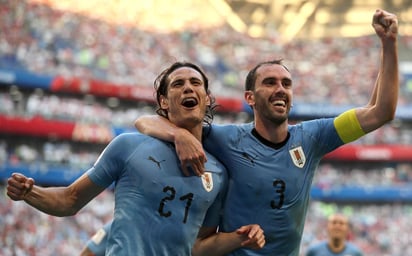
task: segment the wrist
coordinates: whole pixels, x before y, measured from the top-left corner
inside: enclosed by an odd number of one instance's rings
[[[175,142],[180,138],[181,138],[185,136],[192,135],[189,131],[183,128],[179,127],[176,126],[173,130],[172,128],[171,131],[172,141]]]

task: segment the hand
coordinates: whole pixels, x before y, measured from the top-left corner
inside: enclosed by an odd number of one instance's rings
[[[264,247],[265,243],[265,239],[264,232],[258,224],[253,224],[249,225],[243,226],[236,230],[236,234],[244,235],[245,239],[244,240],[241,244],[241,246],[246,247],[253,249],[260,249]]]
[[[28,178],[22,174],[17,173],[13,173],[11,177],[7,179],[7,194],[11,199],[16,201],[23,200],[24,200],[25,197],[27,193],[29,193],[32,189],[34,185],[34,181],[32,178]]]
[[[372,24],[377,34],[382,40],[387,39],[392,39],[396,38],[398,30],[398,21],[396,15],[393,14],[380,9],[377,9],[373,17]]]
[[[190,176],[189,167],[191,167],[195,175],[200,176],[204,173],[204,163],[208,160],[202,146],[201,142],[194,137],[190,132],[184,129],[179,129],[179,134],[176,134],[174,144],[175,142],[176,151],[181,163],[182,170],[185,176]]]

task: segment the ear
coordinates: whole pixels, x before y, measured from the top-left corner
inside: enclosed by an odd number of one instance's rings
[[[162,95],[160,97],[160,107],[163,109],[167,110],[169,108],[168,103],[168,99],[166,98]]]
[[[210,95],[206,95],[206,106],[210,106],[211,104],[211,97],[210,99],[211,96]]]
[[[250,107],[251,105],[251,107],[255,105],[254,93],[251,91],[249,90],[244,92],[244,96],[245,100]]]

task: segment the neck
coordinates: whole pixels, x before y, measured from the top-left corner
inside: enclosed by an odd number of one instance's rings
[[[203,120],[198,118],[183,118],[179,119],[175,118],[174,120],[173,116],[169,116],[169,118],[170,122],[174,123],[174,125],[180,128],[182,128],[190,132],[194,137],[200,141],[202,140],[202,130]]]
[[[344,249],[345,245],[345,241],[341,239],[330,239],[328,243],[330,250],[335,253],[340,252]]]
[[[255,119],[255,128],[259,135],[268,141],[272,142],[273,143],[280,143],[286,140],[286,139],[288,135],[288,124],[287,120],[279,124],[266,120],[266,122],[261,119]]]
[[[202,125],[196,125],[198,126],[190,127],[180,127],[183,128],[189,131],[197,140],[201,141],[202,139]]]

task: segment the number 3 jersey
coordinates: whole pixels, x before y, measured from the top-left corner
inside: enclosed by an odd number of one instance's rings
[[[218,226],[227,179],[226,169],[212,156],[207,154],[208,160],[205,167],[205,174],[200,177],[194,175],[187,177],[183,175],[173,144],[169,143],[138,133],[120,134],[108,145],[94,165],[88,172],[90,179],[98,185],[106,187],[115,182],[115,203],[114,218],[108,240],[106,255],[191,255],[191,250],[201,226]]]
[[[343,144],[334,127],[333,119],[321,119],[288,126],[289,137],[285,142],[279,145],[274,145],[259,136],[255,130],[253,123],[238,125],[213,125],[211,129],[203,132],[207,135],[204,145],[207,150],[218,158],[226,167],[229,174],[229,183],[222,224],[219,228],[224,232],[231,232],[243,225],[254,223],[259,224],[264,231],[266,244],[262,250],[254,250],[243,248],[234,251],[229,255],[299,255],[299,250],[310,193],[310,189],[315,170],[319,162],[324,155]]]

